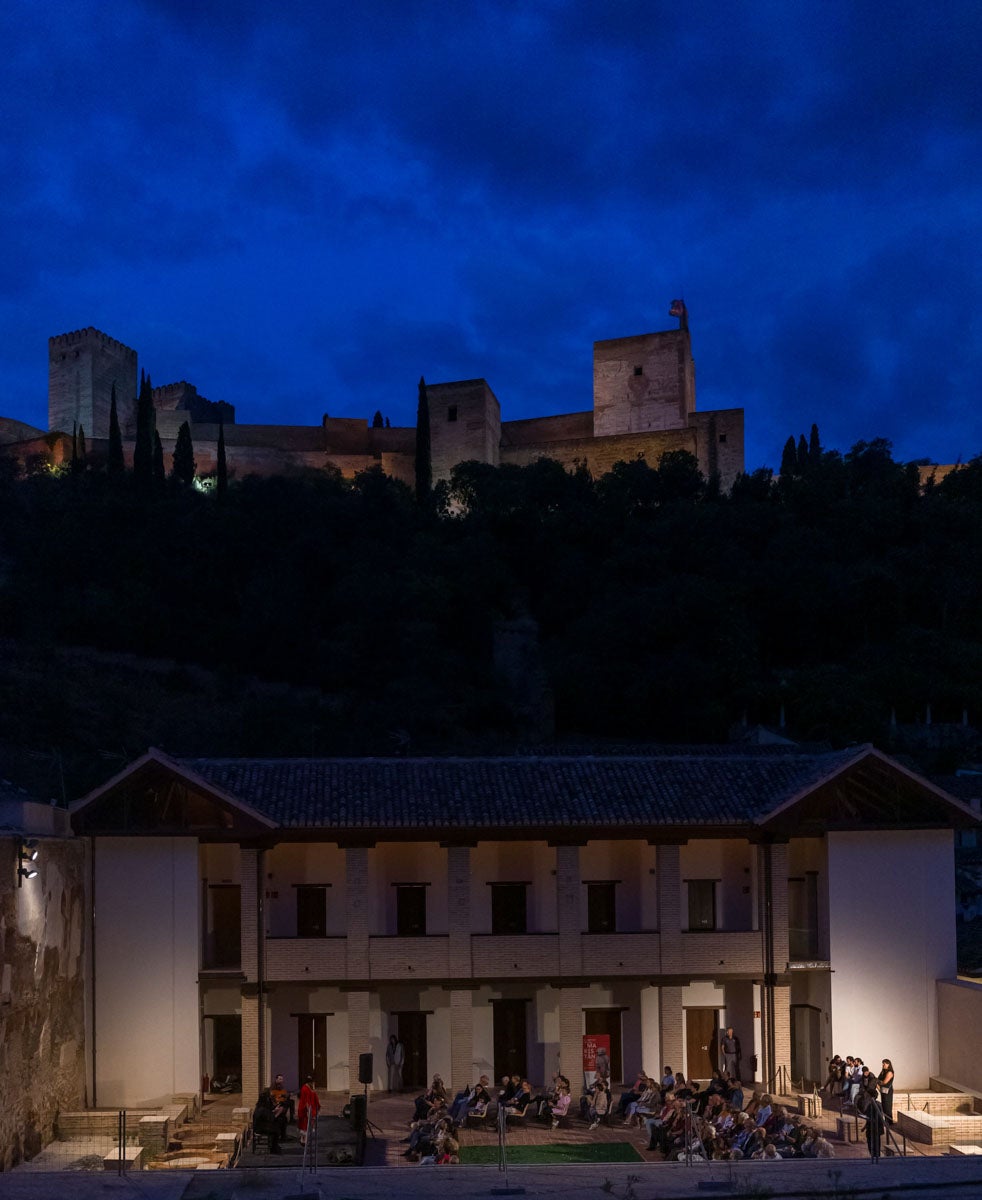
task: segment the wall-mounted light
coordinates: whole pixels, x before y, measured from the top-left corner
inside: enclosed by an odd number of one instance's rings
[[[39,856],[39,848],[37,839],[22,839],[19,850],[18,887],[21,887],[24,879],[34,879],[39,872],[35,864]]]

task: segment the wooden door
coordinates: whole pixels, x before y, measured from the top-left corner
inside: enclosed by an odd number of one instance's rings
[[[687,1063],[687,1076],[689,1080],[709,1080],[712,1071],[717,1065],[717,1050],[719,1037],[718,1010],[702,1008],[686,1008],[684,1012],[685,1016]]]
[[[239,967],[241,957],[241,890],[239,885],[208,885],[207,892],[206,924],[203,963],[204,969],[225,969]]]
[[[397,1036],[404,1046],[403,1086],[407,1088],[425,1088],[429,1081],[427,1075],[427,1047],[426,1012],[401,1012],[396,1014],[398,1022]]]
[[[298,1080],[301,1085],[308,1075],[313,1075],[316,1087],[327,1089],[327,1018],[325,1014],[301,1014],[297,1016],[298,1026]]]
[[[213,1040],[211,1072],[212,1079],[224,1081],[229,1076],[241,1077],[241,1015],[217,1015],[205,1018],[212,1021]]]
[[[586,1009],[584,1013],[585,1020],[584,1029],[585,1034],[606,1034],[610,1040],[611,1083],[623,1081],[621,1022],[622,1009],[616,1008],[600,1008],[598,1009]]]
[[[518,1074],[524,1079],[527,1074],[527,1045],[526,1000],[501,999],[493,1001],[494,1076],[497,1081],[504,1075]]]
[[[793,1079],[816,1085],[823,1083],[824,1065],[822,1061],[821,1038],[821,1011],[812,1005],[792,1005],[790,1010],[791,1022],[791,1071]]]

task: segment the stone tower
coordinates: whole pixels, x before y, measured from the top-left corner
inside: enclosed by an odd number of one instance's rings
[[[695,371],[688,328],[594,342],[594,437],[685,428],[695,407]]]
[[[427,385],[427,395],[430,413],[432,476],[434,482],[449,478],[453,466],[463,461],[476,460],[498,466],[500,455],[501,426],[499,402],[484,378],[457,382]]]
[[[112,386],[115,382],[120,425],[124,426],[137,393],[137,352],[93,327],[49,338],[48,429],[71,433],[75,425],[80,425],[89,439],[104,439],[108,437]]]

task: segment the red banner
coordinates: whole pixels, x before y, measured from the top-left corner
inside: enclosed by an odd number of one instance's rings
[[[585,1034],[582,1039],[583,1053],[583,1071],[593,1074],[598,1074],[609,1081],[610,1074],[610,1034]]]

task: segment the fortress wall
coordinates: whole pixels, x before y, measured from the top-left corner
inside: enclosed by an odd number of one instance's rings
[[[227,453],[234,447],[243,448],[250,447],[265,451],[325,452],[327,448],[321,426],[253,425],[234,424],[225,426],[225,438]],[[218,424],[192,425],[192,441],[197,435],[217,443]]]
[[[695,409],[695,375],[688,330],[675,330],[596,342],[594,348],[594,434],[599,437],[627,433],[674,429],[686,426],[688,414]]]
[[[0,417],[0,445],[29,441],[44,437],[46,432],[23,422],[10,418]]]
[[[530,445],[538,446],[551,441],[561,441],[579,438],[589,438],[593,436],[593,412],[589,410],[582,412],[503,422],[501,426],[501,447],[506,447]]]
[[[698,457],[695,430],[681,429],[671,431],[621,435],[603,438],[572,439],[562,442],[550,442],[535,446],[502,448],[501,462],[527,465],[542,457],[554,458],[568,468],[584,463],[595,478],[608,472],[619,461],[630,461],[643,456],[652,467],[657,467],[660,456],[668,451],[685,450]]]

